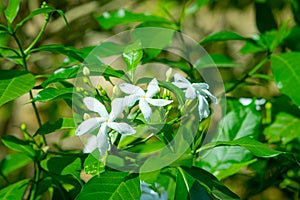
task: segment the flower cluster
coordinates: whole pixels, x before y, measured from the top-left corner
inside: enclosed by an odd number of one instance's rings
[[[109,150],[110,146],[108,138],[108,130],[109,128],[121,134],[128,135],[133,134],[136,132],[129,124],[122,122],[115,122],[115,120],[126,108],[134,105],[138,101],[139,108],[146,122],[150,122],[152,111],[150,105],[155,106],[165,106],[171,104],[173,100],[157,99],[153,99],[154,95],[158,93],[160,89],[158,85],[158,81],[154,77],[147,86],[147,90],[146,92],[138,86],[127,83],[123,83],[118,86],[123,93],[129,95],[122,98],[115,98],[111,103],[111,112],[108,113],[104,105],[96,99],[92,97],[87,97],[82,100],[88,110],[98,113],[99,117],[88,118],[79,125],[76,131],[76,135],[79,136],[89,133],[99,128],[97,136],[91,136],[84,150],[87,154],[97,148],[102,156]],[[176,73],[174,76],[174,80],[173,84],[184,91],[187,100],[198,98],[199,102],[198,108],[200,117],[200,120],[209,116],[209,104],[206,98],[210,98],[213,103],[217,103],[217,99],[208,91],[209,87],[206,83],[190,83],[187,79]]]

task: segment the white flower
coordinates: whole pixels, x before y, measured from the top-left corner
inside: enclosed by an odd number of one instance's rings
[[[209,89],[209,85],[205,83],[191,83],[186,79],[179,74],[177,73],[175,74],[174,75],[174,82],[172,82],[174,85],[184,90],[186,99],[193,99],[198,98],[199,102],[198,108],[200,119],[200,121],[204,118],[208,117],[210,113],[209,106],[207,99],[208,98],[210,98],[213,103],[217,105],[217,98],[211,94],[208,90]]]
[[[76,130],[76,135],[79,136],[91,132],[100,126],[100,128],[96,138],[92,136],[89,140],[86,148],[85,149],[86,152],[91,152],[95,145],[95,139],[96,139],[96,143],[101,155],[104,155],[109,148],[109,144],[107,136],[108,128],[110,128],[122,134],[134,134],[135,130],[129,125],[125,123],[114,122],[117,116],[121,114],[124,109],[124,99],[120,98],[114,99],[111,104],[112,105],[112,109],[109,115],[104,105],[96,99],[92,97],[87,97],[83,99],[83,101],[87,108],[92,111],[98,113],[101,117],[96,117],[85,120],[80,124]]]
[[[150,108],[149,104],[150,104],[154,106],[164,106],[169,104],[173,102],[172,100],[156,99],[152,99],[152,98],[159,90],[158,83],[156,79],[154,77],[148,85],[146,93],[142,88],[128,83],[123,83],[119,85],[119,88],[125,93],[130,95],[124,98],[127,102],[127,106],[132,106],[137,101],[139,101],[139,107],[146,121],[149,122],[152,114],[151,106]]]

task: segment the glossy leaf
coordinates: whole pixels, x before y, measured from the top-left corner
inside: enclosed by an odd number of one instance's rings
[[[34,87],[35,83],[35,78],[32,74],[17,70],[0,70],[0,99],[0,106],[1,106],[6,103],[19,97],[28,92]]]
[[[123,54],[123,58],[127,66],[127,71],[135,70],[135,69],[141,60],[143,56],[143,50],[141,49],[141,45],[140,41],[138,41],[132,44],[127,46],[124,51]]]
[[[11,24],[14,20],[19,10],[19,8],[21,0],[9,0],[8,5],[4,12],[6,18],[10,25]]]
[[[11,173],[29,164],[32,160],[31,158],[24,154],[21,154],[17,153],[15,154],[10,154],[6,155],[2,161],[1,160],[0,166],[0,170],[2,174],[6,176]]]
[[[289,33],[287,37],[285,38],[284,42],[285,46],[286,46],[290,49],[294,51],[300,51],[300,43],[298,42],[294,42],[296,41],[300,41],[300,26],[295,26],[291,28]],[[299,19],[300,21],[300,16]],[[300,9],[299,10],[300,12]]]
[[[214,33],[205,37],[205,38],[201,40],[200,44],[202,45],[208,43],[221,41],[236,40],[243,40],[241,41],[249,40],[249,39],[242,36],[234,32],[228,31],[219,31],[221,32]]]
[[[128,24],[136,22],[162,22],[169,23],[168,20],[165,19],[161,17],[150,15],[145,14],[135,13],[130,12],[123,9],[119,9],[118,11],[111,12],[107,12],[103,13],[103,15],[99,17],[96,17],[96,19],[100,25],[102,27],[105,29],[109,29],[117,25],[124,24]]]
[[[300,53],[296,52],[291,52],[287,53],[284,53],[276,55],[271,56],[271,65],[273,74],[275,78],[276,84],[279,90],[283,93],[290,97],[297,106],[300,106],[300,97],[299,92],[294,88],[298,88],[300,84],[300,58],[299,60]]]
[[[88,155],[84,162],[84,170],[86,174],[89,174],[93,176],[99,175],[105,171],[105,165],[101,160],[100,155],[98,151],[95,151],[95,154],[94,152]]]
[[[58,44],[50,44],[52,45],[47,45],[41,46],[37,48],[31,50],[30,52],[45,51],[51,52],[53,53],[62,54],[75,59],[81,62],[85,61],[84,60],[83,56],[81,51],[73,47],[60,45]]]
[[[0,190],[0,199],[7,200],[13,200],[22,199],[24,193],[27,187],[28,182],[29,184],[29,179],[25,179],[20,181],[19,181],[4,188]]]
[[[36,134],[38,134],[42,135],[51,133],[59,130],[63,130],[76,128],[76,126],[73,118],[61,118],[59,119],[53,123],[47,122],[40,127],[37,131]]]
[[[282,142],[283,146],[295,139],[299,141],[300,141],[300,135],[299,131],[300,127],[300,119],[291,115],[287,113],[281,112],[276,115],[276,119],[275,120],[271,125],[264,129],[264,134],[265,134],[267,138],[269,143],[273,143]]]
[[[72,95],[73,95],[74,88],[63,88],[59,89],[55,88],[48,88],[41,90],[33,99],[33,101],[46,102],[51,100],[60,99],[72,99]]]
[[[13,136],[2,136],[2,140],[3,144],[9,148],[10,149],[16,151],[21,152],[27,155],[32,158],[35,157],[35,152],[31,145],[30,146],[29,142],[21,140]]]
[[[211,67],[239,67],[240,65],[236,63],[234,63],[234,61],[225,55],[221,54],[208,54],[210,55],[206,55],[198,59],[194,65],[195,68],[198,69],[206,68]]]
[[[247,137],[243,137],[236,140],[230,141],[221,141],[209,143],[205,145],[200,148],[200,152],[205,150],[210,149],[221,146],[240,146],[245,148],[251,152],[254,155],[258,157],[268,158],[269,157],[273,157],[284,153],[285,152],[278,151],[270,148],[266,145],[251,138]]]
[[[238,196],[231,191],[218,180],[218,179],[208,172],[200,168],[193,167],[191,168],[183,167],[182,169],[187,173],[194,178],[196,182],[197,182],[206,189],[207,193],[212,197],[220,200],[229,199],[240,199]]]
[[[259,113],[255,110],[255,106],[252,104],[248,107],[244,107],[240,104],[237,104],[234,110],[230,112],[223,118],[218,127],[217,132],[214,137],[212,141],[214,142],[219,141],[230,141],[235,140],[242,137],[249,136],[256,137],[260,123],[260,117]],[[252,155],[249,151],[241,147],[219,147],[213,149],[202,156],[199,166],[200,166],[209,171],[216,174],[221,170],[225,170],[233,164],[236,163],[245,162],[251,159]]]
[[[131,176],[128,172],[106,171],[98,177],[98,176],[93,177],[82,189],[80,193],[76,198],[76,200],[80,200],[101,199],[105,200],[134,199],[140,199],[140,182],[138,177],[132,174]]]

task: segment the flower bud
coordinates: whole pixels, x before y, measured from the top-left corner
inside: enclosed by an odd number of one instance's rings
[[[90,75],[90,71],[85,65],[83,68],[83,75],[85,76],[89,76]]]
[[[83,118],[85,120],[89,119],[90,117],[90,115],[86,113],[84,113]]]
[[[26,124],[22,123],[24,124],[21,124],[20,128],[22,131],[26,131],[27,128]]]
[[[172,68],[169,68],[166,72],[166,81],[169,81],[173,72]]]

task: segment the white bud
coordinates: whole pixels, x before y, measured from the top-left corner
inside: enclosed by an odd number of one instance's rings
[[[169,68],[166,72],[166,80],[169,81],[173,72],[172,68]]]
[[[84,113],[83,118],[85,120],[89,119],[90,117],[90,115],[86,113]]]
[[[83,68],[83,75],[85,76],[89,76],[90,75],[90,71],[85,65]]]

